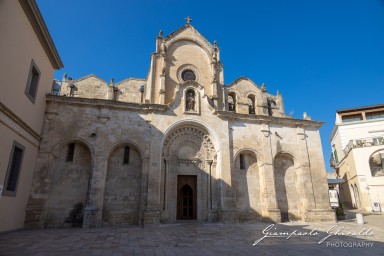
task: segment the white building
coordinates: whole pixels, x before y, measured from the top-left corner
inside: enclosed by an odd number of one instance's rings
[[[347,181],[342,184],[340,194],[342,202],[347,206],[367,211],[380,211],[380,205],[384,206],[384,104],[377,105],[337,110],[336,113],[336,122],[330,138],[332,149],[332,156],[331,163],[339,177]]]

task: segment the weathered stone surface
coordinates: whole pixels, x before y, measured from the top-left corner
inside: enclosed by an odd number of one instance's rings
[[[107,225],[174,223],[180,219],[180,215],[200,221],[222,221],[226,223],[253,220],[272,220],[277,222],[300,219],[308,221],[333,220],[335,215],[330,210],[319,132],[320,122],[292,118],[284,114],[282,95],[267,94],[265,86],[259,87],[247,78],[240,78],[228,85],[224,85],[223,68],[220,58],[220,50],[216,44],[212,45],[191,26],[187,24],[162,40],[157,38],[157,48],[151,59],[151,66],[146,80],[131,79],[109,84],[93,75],[72,81],[76,87],[73,96],[69,94],[65,85],[61,94],[72,97],[47,96],[47,115],[42,136],[42,144],[35,169],[34,183],[28,208],[26,224],[34,222],[42,226],[61,226],[74,204],[81,202],[85,203],[84,227]],[[75,143],[74,162],[66,162],[70,142]],[[124,149],[129,147],[129,164],[124,164]],[[47,198],[47,202],[43,201],[34,207],[36,198]],[[124,94],[113,95],[114,87]],[[184,71],[189,71],[190,77],[185,76]],[[145,85],[143,93],[140,88]]]

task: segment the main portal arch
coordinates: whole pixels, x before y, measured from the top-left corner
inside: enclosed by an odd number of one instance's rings
[[[193,219],[201,221],[205,221],[210,220],[216,211],[216,195],[215,191],[216,183],[216,153],[214,144],[211,139],[211,135],[205,127],[201,125],[192,123],[182,123],[171,129],[167,133],[163,141],[162,154],[163,160],[161,185],[162,191],[161,198],[162,208],[161,221],[165,223],[186,219]]]

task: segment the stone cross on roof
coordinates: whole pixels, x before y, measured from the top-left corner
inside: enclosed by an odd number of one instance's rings
[[[187,16],[185,19],[187,22],[187,24],[191,24],[189,23],[193,20],[189,17],[191,16]]]

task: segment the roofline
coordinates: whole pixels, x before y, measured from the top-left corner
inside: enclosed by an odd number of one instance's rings
[[[35,1],[36,0],[18,0],[23,9],[28,19],[47,55],[52,65],[56,69],[60,69],[64,67],[64,66],[49,32],[39,9]]]
[[[361,106],[362,107],[349,108],[336,110],[336,111],[338,114],[341,113],[345,113],[357,111],[362,110],[366,110],[378,108],[384,108],[384,104],[375,104],[377,105]]]

